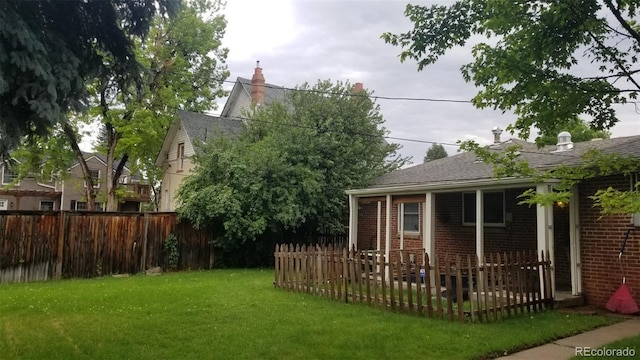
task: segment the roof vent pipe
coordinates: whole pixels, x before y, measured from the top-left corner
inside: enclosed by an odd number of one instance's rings
[[[572,149],[573,149],[573,145],[574,145],[571,139],[571,135],[568,131],[563,131],[558,134],[557,139],[558,139],[556,147],[556,151],[568,151]]]
[[[491,131],[494,137],[493,143],[496,144],[500,144],[501,142],[501,141],[500,137],[503,130],[496,126]]]

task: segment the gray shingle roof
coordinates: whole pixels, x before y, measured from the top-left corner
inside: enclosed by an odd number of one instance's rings
[[[266,83],[264,87],[265,87],[265,96],[264,105],[268,105],[274,101],[285,102],[286,98],[286,90],[284,87]],[[251,80],[243,77],[238,77],[237,80],[250,95],[252,88]]]
[[[369,188],[376,188],[390,186],[453,182],[489,179],[493,178],[493,167],[485,163],[478,161],[474,153],[466,152],[411,167],[394,171],[383,175],[375,179],[373,183]],[[521,146],[519,159],[527,161],[532,168],[545,169],[557,165],[564,164],[568,165],[581,163],[582,155],[592,148],[601,150],[605,153],[617,153],[621,155],[631,155],[640,158],[640,136],[623,137],[578,143],[574,143],[574,148],[568,151],[556,152],[556,145],[549,146],[539,149],[535,144],[519,140],[513,139],[491,147],[497,150],[504,150],[509,146],[516,144]]]
[[[234,119],[212,116],[204,114],[187,111],[179,110],[178,115],[182,121],[184,128],[192,143],[199,141],[204,141],[211,136],[218,136],[233,137],[238,135],[244,128],[244,122]]]

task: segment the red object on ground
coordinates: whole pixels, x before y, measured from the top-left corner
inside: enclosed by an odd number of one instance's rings
[[[640,311],[637,304],[634,300],[628,287],[624,282],[613,295],[610,299],[605,306],[607,310],[623,314],[634,314]]]

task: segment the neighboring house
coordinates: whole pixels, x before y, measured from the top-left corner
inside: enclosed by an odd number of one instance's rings
[[[60,206],[60,201],[62,193],[59,187],[60,184],[55,181],[43,182],[38,181],[35,177],[24,177],[19,183],[13,184],[13,181],[17,178],[17,174],[6,164],[0,164],[1,175],[0,198],[0,211],[13,210],[59,210]]]
[[[126,165],[118,182],[126,191],[124,197],[121,198],[118,207],[118,211],[139,212],[142,210],[142,204],[151,201],[151,189],[149,184],[141,183],[139,174],[132,174],[129,168]],[[87,210],[86,190],[86,186],[79,161],[68,168],[69,176],[62,181],[61,191],[62,193],[61,198],[62,210]],[[106,179],[107,164],[105,156],[94,154],[86,154],[85,160],[91,174],[96,192],[96,210],[103,210],[107,192]],[[117,166],[118,160],[114,166]]]
[[[540,184],[529,178],[512,178],[494,179],[492,166],[479,161],[474,153],[467,152],[382,175],[368,188],[348,190],[350,205],[349,242],[361,249],[382,250],[393,261],[394,249],[425,249],[428,254],[441,257],[447,254],[476,255],[482,260],[485,254],[526,250],[548,252],[552,263],[552,289],[554,294],[564,292],[583,297],[586,302],[598,306],[603,306],[619,286],[622,276],[618,262],[618,254],[626,232],[632,228],[624,258],[627,274],[626,280],[636,299],[640,299],[640,215],[633,214],[602,217],[590,198],[598,189],[615,188],[629,191],[638,179],[638,173],[631,177],[620,175],[595,178],[585,181],[575,188],[570,203],[544,207],[520,205],[518,196],[527,189],[534,188],[539,192],[553,192],[554,181]],[[522,146],[519,157],[535,168],[546,169],[559,164],[578,164],[586,150],[595,148],[605,152],[640,157],[640,135],[572,144],[569,133],[560,133],[558,145],[538,149],[535,144],[516,140],[501,142],[498,135],[492,149],[501,150],[514,143]]]
[[[189,175],[194,167],[191,159],[197,150],[197,144],[212,136],[237,136],[245,126],[245,121],[249,113],[257,106],[267,106],[274,101],[283,101],[285,97],[285,89],[281,87],[265,83],[264,77],[258,63],[251,80],[244,78],[238,77],[223,109],[220,116],[213,116],[185,111],[178,111],[176,118],[169,128],[166,135],[161,149],[156,160],[156,165],[163,169],[163,175],[159,211],[175,211],[177,204],[175,198],[175,193],[185,177]]]
[[[0,210],[76,210],[80,211],[87,210],[87,206],[84,177],[78,161],[67,170],[68,174],[63,178],[44,183],[38,181],[33,177],[24,177],[19,183],[11,184],[17,175],[5,164],[1,165],[2,169],[2,187],[0,191]],[[125,166],[119,182],[127,190],[118,207],[118,211],[141,211],[142,203],[150,201],[150,185],[140,182],[139,176],[131,174],[129,169]],[[105,156],[90,154],[85,158],[94,179],[94,184],[97,194],[96,204],[98,210],[103,209],[102,205],[106,196],[106,167]]]

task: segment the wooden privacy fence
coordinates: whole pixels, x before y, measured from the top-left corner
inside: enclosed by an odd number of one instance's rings
[[[158,266],[169,269],[168,256],[163,247],[169,234],[173,233],[177,237],[179,261],[176,269],[203,268],[211,268],[213,264],[212,236],[204,231],[196,231],[189,223],[183,222],[178,223],[176,213],[133,213],[17,211],[0,213],[0,283],[9,282],[24,282],[66,278],[89,277],[120,273],[134,273]]]
[[[543,252],[539,256],[534,252],[499,253],[486,255],[480,262],[475,255],[435,257],[431,266],[428,255],[421,249],[393,250],[395,261],[387,262],[383,253],[379,251],[314,246],[284,245],[275,246],[275,286],[291,291],[309,293],[339,301],[365,304],[372,307],[413,315],[448,319],[452,321],[490,321],[516,314],[541,310],[553,307],[553,295],[551,291],[550,262]]]

